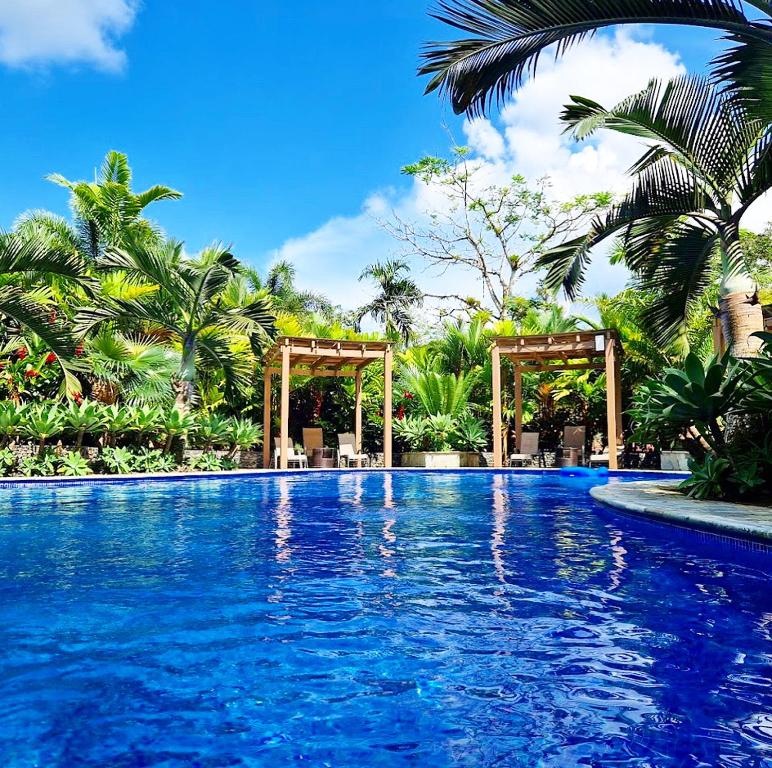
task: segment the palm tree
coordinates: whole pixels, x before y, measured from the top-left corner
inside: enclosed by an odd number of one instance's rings
[[[76,319],[76,329],[83,335],[102,323],[133,322],[159,337],[164,335],[178,344],[181,350],[179,366],[175,376],[176,408],[187,413],[196,392],[197,373],[200,367],[221,370],[224,376],[226,397],[230,398],[248,383],[254,360],[242,350],[234,349],[234,339],[247,338],[253,355],[259,354],[263,345],[274,334],[274,319],[269,300],[263,297],[241,306],[228,306],[222,300],[222,294],[239,273],[239,261],[223,246],[213,246],[205,250],[195,262],[183,258],[181,243],[170,242],[163,245],[135,242],[125,249],[109,248],[96,264],[98,270],[121,272],[127,281],[156,287],[155,291],[130,299],[102,297],[97,306],[80,310]]]
[[[255,270],[246,271],[255,289],[261,289],[267,292],[272,298],[274,307],[278,310],[291,314],[302,315],[309,315],[317,312],[327,317],[332,315],[333,307],[327,298],[321,294],[310,291],[299,290],[296,285],[296,267],[288,261],[278,261],[271,266],[266,277],[263,280]]]
[[[367,267],[360,276],[359,281],[370,279],[377,285],[378,293],[372,301],[357,311],[357,325],[365,316],[370,315],[378,322],[384,324],[387,337],[400,337],[406,344],[411,334],[413,325],[411,312],[423,304],[423,295],[417,285],[409,276],[410,268],[404,260],[394,259],[382,263],[378,262]]]
[[[710,284],[713,256],[720,257],[722,279],[719,303],[724,332],[736,356],[754,355],[761,343],[752,333],[763,330],[763,318],[756,287],[743,254],[740,239],[740,221],[751,204],[772,187],[772,127],[749,118],[742,106],[702,77],[679,77],[667,83],[652,81],[647,88],[609,110],[588,99],[576,97],[564,110],[563,120],[579,140],[604,127],[653,142],[631,170],[635,181],[630,192],[603,217],[595,220],[589,232],[544,254],[542,263],[550,268],[545,282],[554,289],[562,286],[573,299],[582,283],[592,248],[613,234],[621,237],[625,261],[637,276],[640,287],[654,292],[656,299],[643,315],[659,343],[670,342],[685,332],[688,309]]]
[[[26,332],[34,333],[59,357],[65,360],[72,357],[75,350],[75,343],[63,316],[51,302],[51,291],[39,281],[55,276],[84,286],[88,285],[85,262],[77,253],[54,247],[48,241],[35,237],[29,237],[14,233],[0,233],[0,320],[10,334],[22,335]]]
[[[58,174],[49,175],[48,180],[71,191],[71,206],[76,219],[78,245],[95,260],[106,246],[125,247],[128,243],[157,241],[160,236],[158,229],[143,217],[144,210],[153,202],[178,199],[182,197],[181,193],[165,186],[155,185],[140,193],[134,193],[131,187],[132,173],[126,154],[110,150],[103,161],[99,177],[92,182],[82,181],[73,182]],[[54,232],[71,241],[73,236],[58,229]]]
[[[732,44],[716,61],[719,76],[733,81],[745,94],[764,119],[772,121],[772,7],[767,0],[750,0],[742,5],[734,0],[613,0],[606,2],[578,0],[440,0],[435,17],[464,33],[464,38],[450,42],[431,43],[424,54],[425,63],[420,72],[432,76],[426,91],[442,90],[448,94],[456,112],[482,113],[494,101],[501,102],[522,84],[527,75],[535,71],[539,56],[553,45],[558,56],[574,45],[603,28],[640,23],[695,26],[719,30],[723,40]],[[759,17],[752,19],[744,12],[746,7],[752,7]]]

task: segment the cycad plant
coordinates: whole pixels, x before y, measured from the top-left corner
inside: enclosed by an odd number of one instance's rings
[[[479,375],[475,372],[467,374],[442,374],[435,371],[429,371],[405,368],[401,376],[401,383],[404,389],[414,395],[426,415],[447,414],[454,418],[458,417],[466,410],[470,395]]]
[[[563,287],[572,299],[580,288],[592,249],[610,236],[619,236],[627,265],[634,271],[642,288],[653,292],[655,299],[642,315],[660,343],[667,343],[684,334],[689,309],[711,283],[713,264],[721,264],[720,314],[725,334],[736,357],[756,354],[761,343],[753,334],[763,330],[763,318],[755,286],[739,242],[741,221],[748,208],[772,186],[772,127],[749,117],[744,108],[702,77],[681,77],[666,83],[652,81],[647,88],[609,110],[588,99],[576,97],[565,109],[562,119],[578,139],[584,139],[603,127],[650,141],[650,146],[630,171],[634,178],[631,191],[604,216],[595,220],[589,232],[546,253],[541,262],[549,268],[547,283],[551,288]]]
[[[679,25],[716,29],[730,46],[717,58],[718,75],[737,87],[760,117],[768,122],[772,119],[772,6],[765,0],[751,0],[746,4],[725,0],[612,0],[606,2],[572,0],[440,0],[435,16],[462,32],[464,36],[456,41],[431,43],[424,54],[425,63],[420,73],[432,76],[426,91],[440,90],[447,93],[456,112],[481,113],[493,102],[502,102],[523,83],[527,75],[535,72],[539,57],[554,46],[555,55],[561,56],[571,47],[602,29],[622,25],[651,24]]]
[[[45,453],[46,441],[58,435],[63,431],[65,424],[64,414],[58,406],[49,404],[40,404],[30,408],[26,413],[23,428],[25,433],[38,442],[38,458],[42,458]]]

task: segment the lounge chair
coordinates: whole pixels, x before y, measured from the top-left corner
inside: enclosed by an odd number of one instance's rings
[[[510,467],[515,466],[516,462],[525,467],[526,462],[533,464],[534,459],[539,453],[539,442],[540,432],[523,432],[521,435],[521,443],[519,447],[520,452],[510,455]]]
[[[582,426],[567,426],[564,428],[563,445],[563,449],[576,449],[578,453],[578,462],[580,466],[585,465],[585,453],[586,427]]]
[[[338,434],[339,445],[338,456],[338,467],[344,466],[349,467],[354,463],[360,468],[364,462],[369,466],[371,465],[370,457],[366,454],[356,452],[356,440],[355,435],[348,433],[343,434]]]
[[[294,446],[291,438],[288,438],[287,445],[287,450],[288,466],[296,465],[300,468],[308,468],[308,461],[306,455],[302,453],[295,453]],[[274,437],[275,448],[274,453],[274,462],[275,468],[279,468],[281,459],[281,441],[280,437]]]
[[[589,467],[598,466],[608,466],[610,462],[610,457],[608,447],[605,447],[601,453],[597,454],[593,454],[589,456]],[[624,450],[621,446],[617,451],[618,460],[620,460]]]
[[[320,449],[324,447],[323,432],[322,428],[303,428],[303,442],[305,455],[309,458],[311,458],[314,449]]]

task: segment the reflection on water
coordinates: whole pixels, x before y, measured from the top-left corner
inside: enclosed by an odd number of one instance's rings
[[[0,517],[0,747],[6,765],[155,765],[173,768],[192,765],[479,766],[763,766],[772,761],[772,622],[769,563],[749,553],[708,548],[699,540],[603,512],[589,499],[587,482],[527,474],[354,472],[339,474],[296,474],[262,478],[4,491],[6,506]]]

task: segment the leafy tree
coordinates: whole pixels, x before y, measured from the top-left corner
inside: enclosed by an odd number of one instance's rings
[[[613,234],[621,236],[626,264],[636,273],[639,287],[652,292],[656,298],[643,317],[659,341],[666,344],[685,332],[690,306],[710,286],[712,257],[718,254],[721,266],[720,311],[725,335],[737,357],[756,353],[761,342],[751,334],[764,329],[756,286],[741,248],[740,223],[747,209],[772,186],[772,128],[749,118],[744,109],[703,78],[681,77],[666,83],[652,81],[647,88],[608,110],[586,98],[575,97],[565,109],[562,119],[579,140],[604,127],[653,142],[631,170],[634,180],[631,191],[604,216],[596,218],[586,235],[568,241],[544,254],[542,261],[549,269],[546,283],[553,288],[563,287],[572,299],[582,284],[591,249]]]
[[[642,23],[695,26],[719,30],[723,40],[732,44],[716,61],[719,75],[736,83],[759,115],[769,122],[772,117],[772,10],[767,0],[750,0],[746,6],[730,0],[614,0],[606,3],[557,0],[541,0],[535,3],[522,0],[440,0],[436,17],[464,33],[465,37],[455,41],[429,44],[420,73],[432,76],[426,92],[438,90],[448,93],[455,112],[481,113],[495,100],[501,102],[522,84],[528,74],[535,71],[540,55],[553,45],[559,57],[575,44],[603,28]],[[750,19],[744,11],[749,5],[756,13],[756,18]]]
[[[226,397],[231,397],[249,383],[254,361],[242,350],[233,350],[233,336],[247,337],[253,354],[257,356],[274,331],[274,318],[268,298],[258,298],[243,306],[226,306],[222,301],[222,293],[239,272],[239,263],[228,250],[220,246],[213,246],[205,251],[195,263],[182,257],[182,244],[171,242],[161,246],[136,242],[126,249],[109,248],[96,264],[99,271],[120,271],[128,281],[155,286],[155,291],[132,300],[103,298],[98,306],[82,308],[77,319],[77,329],[84,334],[104,322],[132,321],[174,340],[181,348],[179,367],[175,375],[176,405],[181,412],[188,412],[194,398],[198,371],[201,367],[219,370],[223,372]]]
[[[378,322],[383,323],[388,338],[401,338],[406,344],[411,336],[413,325],[412,312],[423,304],[423,295],[417,285],[409,276],[410,268],[405,261],[394,259],[382,263],[378,262],[367,267],[360,276],[360,281],[369,280],[374,281],[378,292],[372,301],[357,311],[357,325],[369,314]]]
[[[540,271],[538,258],[547,248],[558,243],[576,229],[586,227],[593,216],[606,208],[611,202],[611,196],[605,193],[578,196],[562,204],[550,199],[548,179],[543,179],[531,186],[523,176],[514,176],[506,186],[489,183],[483,162],[470,158],[468,148],[455,148],[451,161],[429,156],[403,168],[403,173],[419,180],[437,194],[442,203],[424,212],[424,221],[414,222],[404,221],[396,215],[383,226],[403,245],[407,256],[418,257],[441,273],[451,270],[471,276],[470,282],[483,288],[480,296],[429,292],[426,296],[450,303],[474,315],[486,309],[496,321],[513,317],[518,307],[517,293],[523,279]]]

